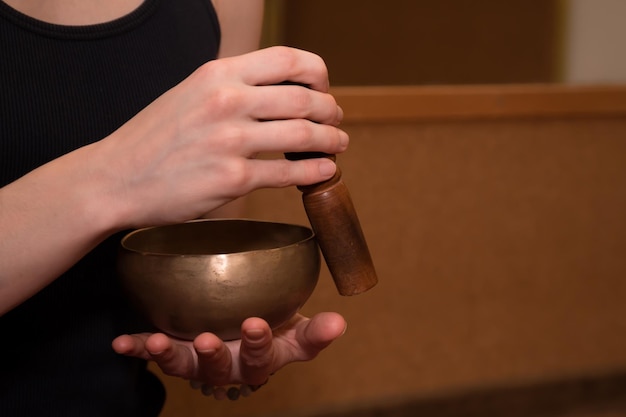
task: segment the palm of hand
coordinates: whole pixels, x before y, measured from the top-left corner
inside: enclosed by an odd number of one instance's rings
[[[191,380],[201,381],[209,385],[244,384],[259,385],[265,383],[270,375],[291,362],[312,360],[326,347],[345,332],[346,322],[338,313],[320,313],[309,319],[297,313],[288,323],[273,332],[264,320],[257,318],[247,319],[242,325],[242,339],[224,342],[211,333],[203,333],[193,341],[185,341],[172,338],[161,333],[146,333],[120,336],[113,341],[113,348],[118,353],[155,362],[165,374]]]

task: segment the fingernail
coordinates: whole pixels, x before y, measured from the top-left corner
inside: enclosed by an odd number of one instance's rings
[[[342,131],[340,131],[340,144],[343,149],[347,148],[347,147],[349,143],[349,136],[346,132]]]
[[[347,324],[346,324],[342,332],[339,337],[343,336],[346,332],[347,330],[347,326],[348,328]]]
[[[321,175],[325,177],[329,177],[333,175],[336,171],[336,167],[335,163],[328,159],[324,158],[322,158],[319,162],[319,171]]]
[[[265,336],[265,332],[261,329],[250,329],[245,331],[245,337],[250,341],[256,342],[257,341],[261,341]]]
[[[197,352],[205,356],[211,356],[215,354],[216,353],[216,349],[208,349],[204,350],[197,350]]]
[[[343,119],[344,115],[343,109],[339,106],[337,106],[337,117],[338,121],[337,124],[340,124]]]

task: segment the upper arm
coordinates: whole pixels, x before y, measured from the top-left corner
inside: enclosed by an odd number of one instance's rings
[[[213,0],[213,4],[216,10],[221,30],[221,40],[218,58],[221,58],[243,54],[258,49],[260,41],[263,21],[264,0]]]

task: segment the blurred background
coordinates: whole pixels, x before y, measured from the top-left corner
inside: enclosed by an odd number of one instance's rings
[[[423,416],[558,416],[595,417],[626,416],[626,52],[626,1],[620,0],[321,0],[268,0],[263,46],[283,44],[320,53],[329,66],[333,92],[345,112],[344,129],[351,135],[351,148],[338,159],[370,247],[381,282],[373,290],[355,297],[339,297],[326,268],[303,312],[338,311],[348,319],[348,332],[314,361],[288,366],[252,397],[233,402],[218,402],[190,389],[185,382],[160,375],[169,391],[164,416],[346,417]],[[245,217],[308,225],[297,188],[255,191],[246,201]]]
[[[626,56],[624,52],[626,1],[616,0],[394,0],[385,2],[370,0],[268,0],[265,45],[283,44],[314,51],[324,57],[329,67],[333,85],[481,84],[486,83],[573,82],[618,82],[626,80]]]

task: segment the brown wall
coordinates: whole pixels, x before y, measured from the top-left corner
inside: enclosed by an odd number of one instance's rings
[[[268,0],[268,7],[272,28],[272,41],[313,51],[323,56],[329,66],[333,85],[374,85],[549,82],[558,80],[560,68],[561,1],[555,0],[450,0],[446,1],[396,0],[385,2],[370,0]]]
[[[462,119],[346,122],[345,127],[352,139],[350,150],[339,158],[381,278],[377,288],[354,298],[339,297],[325,269],[318,288],[304,309],[307,314],[327,310],[342,312],[350,323],[346,334],[313,362],[292,365],[274,375],[269,384],[250,398],[236,402],[217,402],[187,388],[185,382],[165,377],[170,395],[164,416],[203,416],[207,414],[229,416],[310,416],[335,410],[364,409],[410,399],[444,398],[476,390],[626,373],[626,112],[571,117],[561,114],[491,118],[478,116]],[[247,215],[252,218],[307,224],[297,189],[255,191],[249,200]],[[557,415],[544,408],[542,415]],[[539,93],[537,104],[546,98]]]

